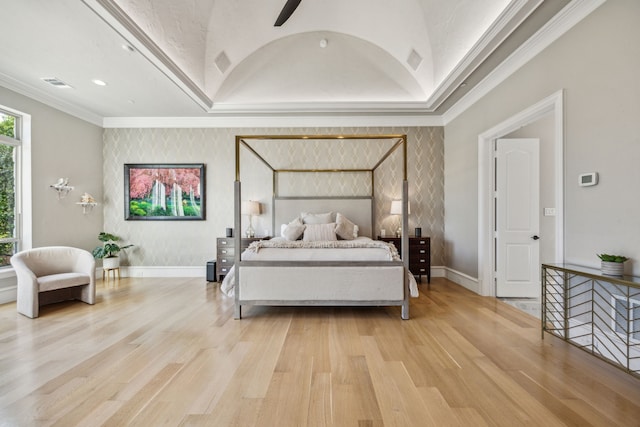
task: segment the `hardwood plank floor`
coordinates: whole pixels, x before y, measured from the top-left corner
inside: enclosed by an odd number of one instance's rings
[[[640,426],[640,380],[549,335],[541,340],[539,320],[494,298],[480,297],[444,279],[433,278],[430,291],[423,283],[420,297],[411,301],[411,320],[401,321],[399,307],[254,307],[243,309],[243,320],[233,320],[233,302],[219,291],[219,285],[199,279],[130,278],[99,284],[96,306],[71,301],[42,307],[37,320],[16,314],[15,303],[0,305],[0,426],[162,426]]]

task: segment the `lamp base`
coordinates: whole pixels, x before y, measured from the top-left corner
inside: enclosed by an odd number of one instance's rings
[[[255,231],[250,225],[246,230],[246,236],[247,238],[251,238],[255,237]]]

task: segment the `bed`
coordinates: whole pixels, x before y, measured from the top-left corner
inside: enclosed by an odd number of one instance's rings
[[[401,319],[409,319],[409,298],[418,294],[415,280],[408,270],[407,261],[399,259],[395,246],[374,239],[374,230],[376,206],[374,171],[396,150],[400,148],[404,178],[401,184],[403,207],[407,213],[406,150],[406,135],[365,136],[342,136],[315,135],[311,136],[236,136],[235,227],[241,229],[241,214],[242,186],[240,178],[240,149],[245,147],[273,172],[272,229],[277,237],[268,241],[256,242],[241,254],[236,252],[233,271],[224,278],[222,290],[235,298],[234,318],[242,318],[242,307],[251,305],[290,306],[321,305],[328,306],[401,306]],[[317,140],[348,139],[375,141],[380,137],[392,141],[391,148],[370,168],[324,169],[279,169],[259,153],[255,145],[249,143],[254,140],[267,141],[271,139]],[[364,173],[371,177],[370,195],[331,197],[319,196],[279,196],[277,176],[278,172],[296,173],[338,173],[346,171],[350,173]],[[285,235],[286,228],[296,221],[302,225],[303,230],[299,236]],[[404,231],[402,240],[403,250],[408,244],[408,236]],[[402,216],[403,230],[407,229],[407,214]],[[349,233],[352,228],[357,229],[357,239]],[[236,246],[240,248],[240,237],[238,232]]]

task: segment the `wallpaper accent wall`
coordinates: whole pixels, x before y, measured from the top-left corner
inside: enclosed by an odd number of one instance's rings
[[[371,196],[371,173],[337,172],[310,172],[308,173],[277,173],[278,196],[284,197],[307,196],[311,194],[315,196],[340,197],[353,196]]]
[[[136,245],[127,255],[128,264],[134,266],[202,266],[216,255],[215,238],[224,235],[226,227],[233,227],[233,184],[235,177],[235,136],[258,134],[407,134],[408,179],[411,208],[409,228],[422,227],[422,236],[431,236],[432,266],[444,265],[444,134],[442,127],[381,128],[250,128],[140,129],[104,129],[104,230],[122,236],[124,242]],[[124,221],[124,183],[123,172],[125,163],[206,163],[207,217],[205,221]],[[261,201],[263,215],[254,218],[253,224],[257,235],[273,234],[270,212],[273,189],[271,173],[261,162],[242,149],[241,168],[242,198]],[[397,227],[397,219],[389,215],[390,201],[401,196],[402,167],[396,156],[401,156],[401,151],[397,150],[375,173],[376,223],[374,227],[376,235],[382,227],[389,233]],[[322,193],[330,186],[332,195],[361,195],[370,193],[370,179],[331,173],[329,178],[310,173],[303,179],[295,182],[291,179],[280,178],[279,184],[281,192],[295,193],[303,189]],[[311,146],[301,152],[282,146],[276,146],[267,153],[296,164],[301,155],[317,159],[322,152]],[[329,158],[334,167],[347,167],[353,155],[346,146],[335,151]],[[377,159],[377,153],[366,152],[361,155]],[[248,224],[248,219],[243,217],[241,233]]]

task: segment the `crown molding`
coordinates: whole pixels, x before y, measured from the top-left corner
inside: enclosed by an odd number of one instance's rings
[[[107,128],[227,128],[231,127],[246,128],[269,128],[286,127],[290,128],[303,127],[401,127],[405,126],[420,127],[443,126],[441,116],[411,115],[393,115],[389,114],[371,115],[342,114],[336,115],[302,115],[286,114],[288,115],[240,116],[235,115],[227,116],[203,117],[108,117],[103,120],[102,127]]]
[[[438,86],[426,101],[428,108],[432,111],[438,108],[478,66],[521,24],[544,0],[513,0],[491,26],[474,45],[470,50]]]
[[[443,124],[445,125],[449,123],[477,102],[518,70],[583,19],[603,4],[607,0],[573,0],[529,39],[517,49],[504,61],[493,70],[489,75],[473,88],[461,99],[442,115]]]
[[[92,10],[106,23],[175,84],[198,105],[206,111],[212,105],[212,101],[200,87],[121,9],[114,0],[82,0],[82,2]]]
[[[102,126],[103,119],[101,116],[56,97],[52,96],[45,91],[24,83],[2,73],[0,73],[0,85],[5,88],[25,96],[36,101],[90,123],[98,126]],[[56,89],[59,90],[70,90],[68,89]]]
[[[333,115],[340,114],[355,115],[378,114],[401,115],[424,115],[432,113],[424,101],[383,101],[379,102],[291,102],[269,103],[239,104],[231,104],[219,103],[215,104],[207,111],[211,114],[234,115],[286,114],[291,115]]]

